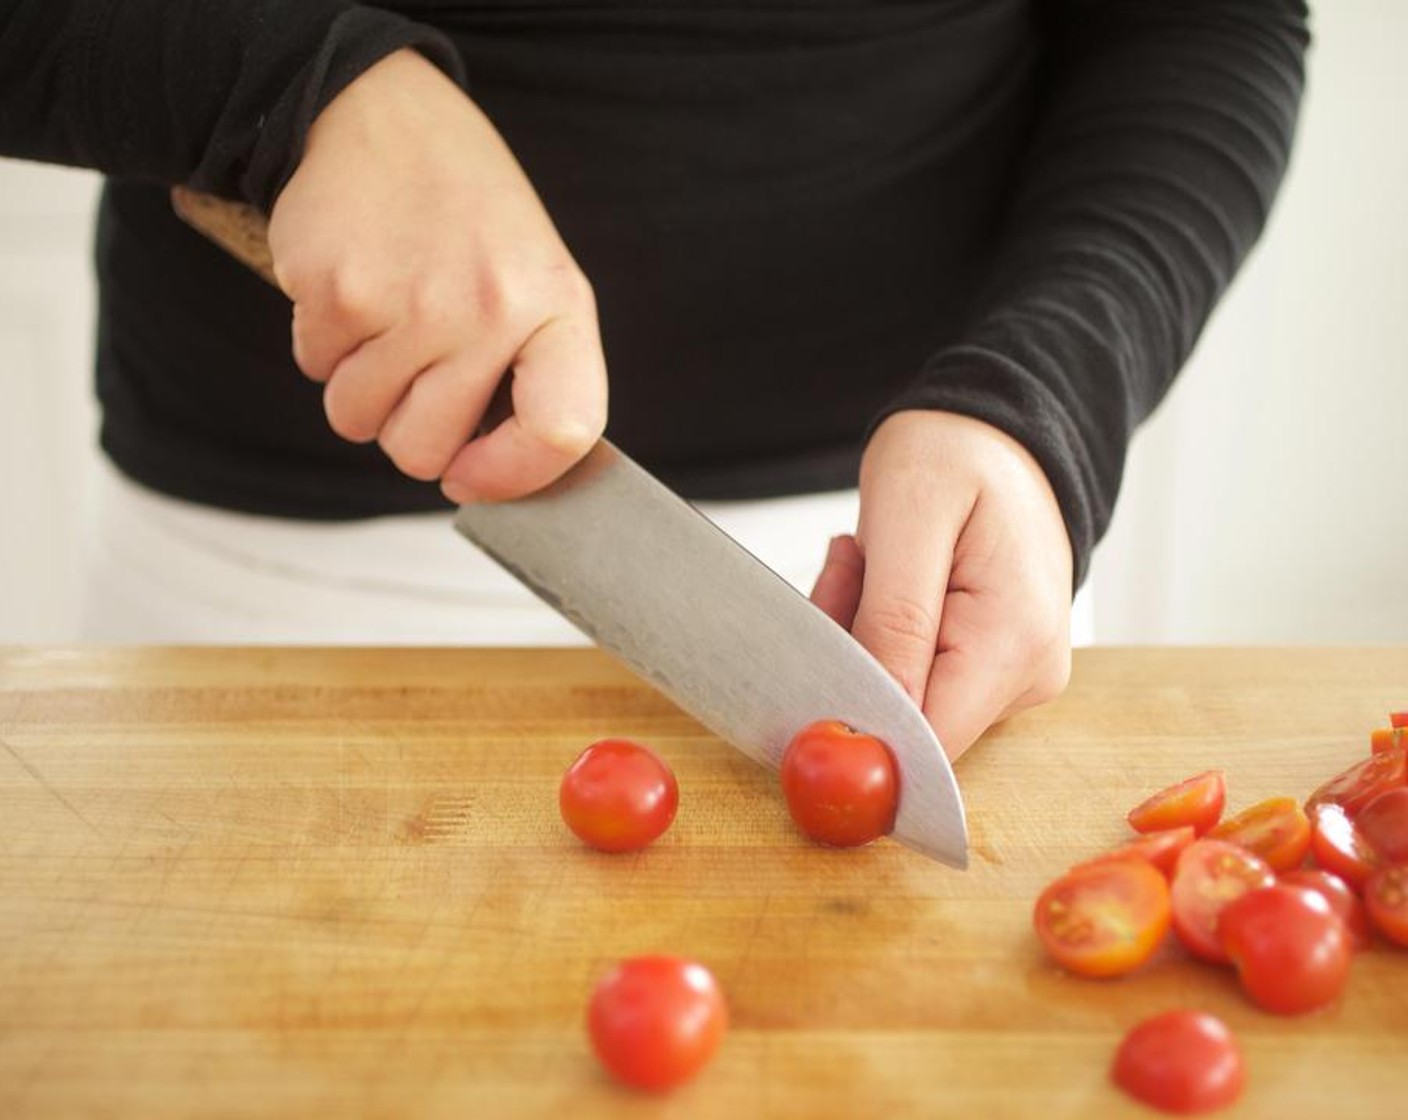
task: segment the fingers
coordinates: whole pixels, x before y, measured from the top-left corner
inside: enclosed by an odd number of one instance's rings
[[[565,316],[548,321],[529,338],[514,360],[512,390],[513,414],[496,428],[461,448],[445,470],[441,489],[455,502],[508,500],[531,492],[552,482],[587,453],[604,431],[607,412],[607,370],[593,316]]]
[[[818,576],[810,596],[813,603],[847,631],[852,627],[859,604],[865,568],[864,559],[854,536],[848,534],[832,538],[822,570]]]
[[[439,362],[415,376],[375,437],[383,451],[404,474],[422,481],[438,480],[472,435],[495,390],[502,367],[477,368],[473,360],[463,356],[453,360]],[[331,385],[336,386],[343,376],[340,369]]]

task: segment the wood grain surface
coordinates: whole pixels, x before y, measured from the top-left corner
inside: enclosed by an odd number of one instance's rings
[[[0,1116],[209,1117],[1084,1117],[1149,1115],[1109,1087],[1106,1068],[1120,1035],[1140,1018],[1176,1006],[1201,1006],[1226,1017],[1245,1045],[1250,1085],[1230,1116],[1403,1117],[1408,1099],[1408,953],[1380,947],[1357,958],[1348,995],[1329,1011],[1294,1021],[1263,1015],[1243,1001],[1231,976],[1167,951],[1141,973],[1112,983],[1073,980],[1046,962],[1029,930],[1032,901],[1062,868],[1124,837],[1123,813],[1145,793],[1208,766],[1226,768],[1232,809],[1277,793],[1301,794],[1366,752],[1368,729],[1408,701],[1408,650],[1103,650],[1079,652],[1072,687],[1058,703],[1000,726],[957,764],[972,826],[973,868],[955,873],[888,842],[845,854],[808,846],[793,833],[772,776],[737,754],[596,651],[0,650]],[[593,981],[614,959],[651,950],[696,956],[716,971],[735,1023],[717,1059],[694,1084],[660,1099],[613,1086],[593,1063],[581,1021]],[[672,762],[683,792],[676,826],[647,853],[610,858],[582,849],[559,822],[555,797],[561,772],[588,742],[608,734],[640,737]]]

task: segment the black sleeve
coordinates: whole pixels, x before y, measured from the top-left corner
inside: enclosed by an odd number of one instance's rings
[[[931,407],[976,416],[1015,436],[1041,463],[1062,507],[1075,555],[1077,586],[1084,579],[1091,551],[1109,524],[1132,432],[1162,399],[1221,294],[1263,227],[1288,159],[1303,83],[1308,34],[1306,6],[1288,0],[1051,0],[1040,9],[1045,57],[1037,90],[1038,108],[990,269],[969,310],[959,341],[932,356],[909,388],[879,417],[902,409]]]
[[[391,52],[407,46],[416,48],[460,82],[462,66],[451,43],[437,32],[392,13],[339,0],[0,0],[0,154],[94,168],[107,174],[189,184],[228,197],[248,199],[267,210],[301,158],[306,133],[317,113],[360,73]]]

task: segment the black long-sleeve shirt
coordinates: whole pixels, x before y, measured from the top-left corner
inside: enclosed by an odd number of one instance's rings
[[[310,121],[349,81],[388,52],[411,45],[459,80],[507,138],[597,294],[611,386],[610,436],[690,498],[759,496],[853,485],[865,436],[883,416],[910,407],[977,415],[1016,436],[1041,462],[1061,503],[1081,574],[1111,515],[1131,432],[1162,398],[1218,298],[1263,226],[1287,161],[1303,80],[1307,10],[1294,0],[769,0],[718,7],[703,0],[562,1],[440,0],[372,6],[324,0],[0,0],[0,153],[96,167],[108,175],[99,222],[100,321],[97,366],[104,449],[133,478],[171,494],[229,508],[304,518],[346,518],[440,507],[437,488],[402,477],[375,447],[345,444],[325,426],[318,392],[291,363],[288,302],[172,217],[164,185],[180,181],[268,208],[296,166]]]

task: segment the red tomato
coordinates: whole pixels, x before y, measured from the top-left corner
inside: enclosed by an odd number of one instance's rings
[[[881,741],[836,721],[821,721],[804,728],[788,744],[781,767],[782,788],[790,814],[801,831],[815,841],[837,847],[861,846],[889,833],[893,828],[898,805],[899,775],[890,751]]]
[[[1368,948],[1372,942],[1369,919],[1363,902],[1351,887],[1339,876],[1321,869],[1298,869],[1282,875],[1277,879],[1280,883],[1314,890],[1322,895],[1336,914],[1344,923],[1356,950]]]
[[[1348,930],[1319,892],[1300,887],[1276,885],[1246,893],[1223,910],[1219,922],[1219,934],[1224,950],[1237,968],[1242,987],[1255,1003],[1274,1013],[1286,1015],[1301,1014],[1324,1006],[1336,999],[1347,981],[1353,951]]]
[[[1387,753],[1396,747],[1405,745],[1403,729],[1380,728],[1372,731],[1370,742],[1372,756]]]
[[[1393,729],[1408,729],[1408,711],[1394,712],[1390,714],[1390,724]]]
[[[1403,745],[1395,745],[1356,764],[1319,787],[1306,802],[1306,812],[1312,815],[1317,807],[1324,804],[1338,804],[1352,820],[1371,801],[1383,791],[1408,784],[1408,752]]]
[[[1217,929],[1219,915],[1226,906],[1249,891],[1271,885],[1276,879],[1270,867],[1252,852],[1224,841],[1203,839],[1189,846],[1179,858],[1172,881],[1171,894],[1173,928],[1180,941],[1194,955],[1216,963],[1227,963],[1228,958],[1218,938]]]
[[[1221,839],[1248,849],[1262,858],[1276,872],[1291,870],[1302,864],[1309,850],[1311,837],[1310,822],[1294,798],[1281,797],[1266,800],[1222,822],[1207,832],[1209,838]]]
[[[1385,861],[1391,863],[1408,863],[1408,786],[1385,791],[1366,805],[1354,822],[1360,833]]]
[[[1155,832],[1140,836],[1117,848],[1078,864],[1077,869],[1100,863],[1123,859],[1136,859],[1148,862],[1167,876],[1171,875],[1178,856],[1196,837],[1191,825],[1179,828]]]
[[[1235,1038],[1223,1022],[1208,1013],[1176,1009],[1137,1024],[1126,1036],[1117,1051],[1112,1071],[1113,1081],[1138,1101],[1167,1112],[1188,1114],[1208,1111],[1231,1104],[1241,1094],[1245,1080],[1245,1064]]]
[[[1071,972],[1088,977],[1110,977],[1127,973],[1148,960],[1163,939],[1169,926],[1169,888],[1162,874],[1145,861],[1129,859],[1097,863],[1069,872],[1049,885],[1035,904],[1034,919],[1035,930],[1051,958]]]
[[[1326,804],[1318,807],[1312,814],[1312,853],[1319,866],[1341,877],[1355,889],[1361,889],[1372,873],[1383,862],[1379,855],[1363,836],[1354,823],[1338,805]]]
[[[1225,801],[1225,780],[1222,771],[1208,771],[1156,793],[1129,812],[1127,820],[1136,831],[1146,833],[1191,825],[1199,836],[1208,831],[1220,818]]]
[[[1365,904],[1374,926],[1386,937],[1400,946],[1408,947],[1408,864],[1396,864],[1378,869],[1365,886]]]
[[[588,1025],[592,1045],[601,1063],[618,1079],[633,1087],[650,1090],[667,1090],[693,1077],[714,1055],[726,1031],[728,1016],[724,998],[712,974],[702,964],[673,957],[649,956],[622,961],[599,982],[589,1004]]]
[[[571,830],[585,843],[599,850],[610,853],[633,851],[646,847],[672,824],[678,805],[677,781],[667,764],[647,748],[627,740],[609,739],[592,744],[578,757],[564,775],[559,792],[560,813]]]

